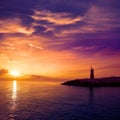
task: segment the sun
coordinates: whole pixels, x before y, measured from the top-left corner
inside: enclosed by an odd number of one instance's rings
[[[15,70],[14,70],[10,72],[10,75],[17,77],[19,77],[21,75],[19,71]]]

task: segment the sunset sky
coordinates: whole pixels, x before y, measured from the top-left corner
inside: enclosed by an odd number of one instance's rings
[[[53,77],[68,78],[84,78],[89,77],[89,72],[91,64],[95,69],[95,77],[112,76],[120,76],[120,12],[120,0],[0,0],[0,69],[4,68],[10,71],[15,70],[19,71],[25,74],[31,74],[47,76]]]

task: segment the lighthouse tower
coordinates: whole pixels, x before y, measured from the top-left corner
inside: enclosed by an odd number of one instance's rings
[[[91,65],[90,75],[90,79],[93,80],[94,78],[94,70]]]

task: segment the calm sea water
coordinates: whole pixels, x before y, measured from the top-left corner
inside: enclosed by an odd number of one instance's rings
[[[37,82],[37,81],[33,82],[29,81],[17,81],[13,80],[15,81],[0,81],[0,120],[120,120],[120,88],[118,87],[106,87],[96,88],[92,89],[83,87],[73,87],[63,86],[59,84]]]

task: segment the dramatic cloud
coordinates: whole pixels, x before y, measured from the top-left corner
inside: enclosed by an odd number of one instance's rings
[[[109,9],[111,8],[104,8],[101,6],[96,6],[92,5],[88,10],[84,16],[84,18],[82,22],[83,22],[81,26],[81,24],[79,24],[76,26],[71,26],[67,28],[62,29],[56,33],[55,34],[55,35],[60,36],[64,36],[74,34],[82,34],[89,33],[94,34],[92,33],[97,33],[105,31],[110,31],[108,30],[116,29],[120,28],[120,17],[118,17],[119,15],[119,11],[113,11],[113,12]]]

